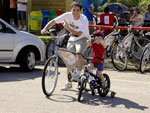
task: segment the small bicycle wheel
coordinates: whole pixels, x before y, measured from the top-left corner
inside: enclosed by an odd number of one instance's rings
[[[105,83],[106,81],[107,86],[108,87],[104,88],[99,87],[98,89],[98,92],[101,97],[105,97],[109,92],[110,86],[110,79],[108,75],[107,74],[103,74],[103,75],[105,79]]]
[[[82,94],[82,93],[86,88],[86,79],[85,79],[81,82],[78,95],[78,102],[80,102]]]
[[[54,91],[57,83],[58,75],[58,68],[56,58],[52,57],[53,58],[49,58],[46,63],[44,69],[42,79],[42,88],[43,92],[46,96],[50,96]]]
[[[121,71],[125,70],[127,66],[127,61],[128,63],[127,58],[127,56],[125,50],[119,45],[115,45],[115,46],[112,51],[111,56],[112,63],[115,68],[120,71]]]
[[[140,72],[143,73],[147,70],[150,70],[150,47],[146,47],[143,52],[140,62]]]

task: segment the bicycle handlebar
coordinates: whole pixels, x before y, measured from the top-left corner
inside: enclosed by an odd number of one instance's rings
[[[57,31],[55,29],[51,29],[45,33],[48,35],[52,35],[51,36],[56,39],[62,38],[68,35],[69,34],[64,34],[60,36],[56,36],[52,33]]]

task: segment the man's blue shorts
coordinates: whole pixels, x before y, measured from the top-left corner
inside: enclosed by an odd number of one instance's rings
[[[93,63],[94,67],[97,68],[98,71],[103,71],[104,69],[104,63]]]

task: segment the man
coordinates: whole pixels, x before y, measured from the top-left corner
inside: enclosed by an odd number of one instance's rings
[[[26,31],[27,29],[26,17],[27,5],[28,0],[17,0],[16,4],[17,2],[17,8],[18,22],[19,28],[17,29],[22,30]]]
[[[85,6],[84,9],[84,15],[88,18],[89,24],[93,24],[93,15],[97,15],[96,14],[94,11],[94,6],[93,1],[95,0],[86,0]]]
[[[48,30],[54,25],[58,23],[63,23],[64,28],[72,34],[72,35],[69,39],[67,46],[67,50],[68,49],[77,53],[83,53],[86,46],[87,37],[88,38],[90,39],[88,24],[88,20],[87,20],[86,16],[85,16],[81,14],[82,6],[81,4],[77,2],[73,2],[71,6],[71,12],[68,12],[63,14],[56,18],[52,20],[41,30],[41,34],[45,34],[47,30]],[[75,76],[74,76],[72,80],[77,81],[79,81],[80,74],[84,64],[84,61],[81,55],[77,55],[77,72]],[[72,87],[72,84],[67,80],[65,86],[62,90],[66,90]]]

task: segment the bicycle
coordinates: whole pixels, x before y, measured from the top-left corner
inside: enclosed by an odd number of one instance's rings
[[[76,73],[76,59],[77,61],[76,55],[78,54],[79,56],[79,53],[72,52],[64,48],[60,48],[59,45],[62,38],[66,36],[65,34],[61,36],[54,36],[53,33],[55,30],[51,30],[46,34],[48,34],[55,38],[53,38],[54,42],[53,41],[54,45],[54,49],[53,47],[54,53],[52,57],[51,55],[50,59],[49,57],[45,64],[43,72],[42,81],[42,87],[43,93],[47,96],[51,96],[55,89],[57,84],[58,74],[59,74],[58,69],[58,58],[59,58],[63,61],[65,65],[68,69],[70,73],[69,72],[68,79],[70,82],[73,75],[74,76]],[[70,65],[73,65],[74,69],[71,68]]]
[[[80,102],[82,95],[83,91],[86,91],[86,87],[87,83],[88,83],[91,90],[92,95],[95,95],[95,90],[96,88],[98,92],[101,97],[105,97],[110,91],[111,93],[111,97],[114,98],[116,94],[115,92],[110,90],[110,80],[109,76],[105,73],[103,73],[103,75],[105,79],[105,81],[107,85],[107,87],[103,88],[102,87],[102,83],[100,79],[97,74],[93,74],[93,73],[88,71],[86,64],[84,67],[84,72],[81,76],[81,81],[82,81],[79,86],[78,101],[79,102]]]
[[[145,50],[144,48],[140,62],[140,72],[143,73],[148,70],[150,70],[150,42],[147,46],[146,44]]]
[[[144,36],[135,36],[132,30],[132,26],[129,26],[128,31],[129,32],[127,36],[125,36],[123,40],[113,48],[111,55],[111,59],[114,66],[117,70],[122,71],[126,69],[128,62],[128,58],[131,59],[134,57],[136,59],[140,60],[141,58],[141,54],[144,48],[150,41],[149,39]]]
[[[50,39],[46,49],[46,59],[47,59],[52,56],[53,56],[54,52],[54,49],[53,49],[55,46],[54,40],[55,40],[53,36],[61,36],[65,34],[65,36],[60,39],[59,43],[59,47],[63,48],[67,48],[66,47],[69,37],[69,32],[65,29],[64,28],[59,31],[55,29],[53,29],[51,30],[51,34],[54,34],[53,35],[51,39]],[[46,34],[49,35],[50,35],[50,34]]]

